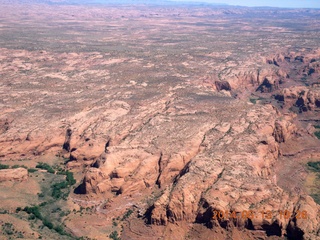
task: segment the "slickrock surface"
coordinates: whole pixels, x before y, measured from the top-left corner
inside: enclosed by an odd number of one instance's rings
[[[28,173],[27,169],[23,168],[18,168],[14,169],[1,169],[0,172],[0,182],[7,181],[23,181],[28,179]]]
[[[7,1],[2,4],[0,24],[0,163],[13,165],[22,161],[32,168],[39,161],[53,162],[62,164],[76,175],[77,183],[69,196],[62,200],[65,209],[60,219],[68,234],[99,239],[107,239],[110,234],[122,226],[121,239],[259,239],[320,239],[320,207],[310,195],[304,183],[309,173],[305,166],[307,161],[320,161],[319,140],[313,135],[320,120],[320,76],[319,23],[313,19],[319,15],[319,10],[299,10],[195,7],[190,10],[182,6],[168,7],[145,6],[135,7],[57,5],[54,12],[51,5],[31,4],[27,11],[21,4],[10,5]],[[43,185],[46,181],[53,184],[55,176],[61,183],[65,178],[57,169],[51,174],[40,170],[29,177],[32,181],[32,197],[26,193],[26,199],[33,205],[47,204],[42,193],[51,196],[55,185]],[[0,170],[0,181],[28,179],[28,171],[23,168]],[[235,211],[236,217],[213,218],[215,211]],[[0,206],[13,216],[29,219],[11,206]],[[69,239],[67,234],[56,236],[58,231],[45,229],[52,239],[63,237]],[[252,219],[242,217],[242,212],[253,210],[258,215]],[[260,212],[271,211],[271,217],[262,219]],[[296,213],[307,211],[307,219],[300,219]],[[285,219],[278,211],[289,211],[290,215]],[[83,209],[92,209],[92,214],[83,215]],[[28,189],[26,181],[17,187]],[[129,216],[125,216],[129,208],[134,212]],[[57,204],[51,213],[60,211]],[[303,26],[299,24],[301,19],[307,22]],[[47,217],[50,211],[41,213]]]

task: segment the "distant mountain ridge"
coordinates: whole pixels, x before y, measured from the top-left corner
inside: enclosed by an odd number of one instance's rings
[[[142,5],[140,4],[147,5],[205,5],[224,6],[228,6],[227,4],[223,3],[215,3],[201,2],[185,1],[163,0],[154,0],[156,1],[150,0],[5,0],[1,3],[41,3],[53,5],[57,4],[58,5],[62,4],[63,5],[97,5],[95,4],[102,5],[113,5],[117,4],[124,5]]]

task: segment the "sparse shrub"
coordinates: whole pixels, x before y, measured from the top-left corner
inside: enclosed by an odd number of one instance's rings
[[[129,217],[133,212],[133,210],[129,209],[124,215],[121,220],[123,221]]]
[[[76,181],[73,176],[73,173],[68,171],[66,171],[66,181],[61,182],[53,184],[51,187],[52,189],[52,197],[56,198],[54,199],[59,199],[61,198],[66,199],[69,193],[63,193],[62,189],[65,189],[69,187],[70,186],[74,185],[76,182]]]
[[[26,166],[22,165],[14,165],[10,168],[14,169],[19,168],[23,168],[28,169]]]
[[[28,214],[32,214],[37,218],[41,220],[43,219],[39,209],[39,206],[35,206],[31,207],[26,207],[22,210],[24,211],[28,213]]]
[[[316,125],[314,126],[316,129],[320,129],[320,125]]]
[[[44,218],[42,221],[44,226],[48,227],[49,229],[53,229],[54,226],[53,225],[47,218]]]
[[[66,172],[63,168],[62,170],[58,170],[57,173],[59,175],[66,175]]]
[[[22,232],[20,232],[17,234],[17,238],[21,238],[24,239],[24,236]]]
[[[68,215],[67,212],[61,211],[59,215],[60,217],[64,217],[64,216]]]
[[[8,212],[8,210],[2,209],[0,209],[0,214],[7,214]]]
[[[5,234],[9,235],[13,235],[14,233],[14,228],[12,224],[10,223],[4,223],[2,226],[2,230]]]
[[[316,162],[308,162],[307,164],[309,168],[313,171],[318,172],[320,172],[320,161]]]
[[[320,204],[320,194],[310,194],[310,195],[314,200],[317,204]]]
[[[35,220],[37,218],[32,214],[31,213],[28,217],[28,220]]]
[[[51,173],[55,173],[54,169],[48,164],[46,163],[38,162],[38,165],[37,163],[36,168],[47,170],[47,172]]]
[[[62,225],[58,225],[60,226],[55,226],[53,229],[58,233],[61,235],[66,235],[67,234],[64,229]]]
[[[51,196],[56,199],[59,199],[64,197],[64,192],[63,194],[62,189],[64,189],[68,187],[68,182],[64,181],[62,182],[56,183],[51,186],[52,190],[52,192]]]
[[[0,170],[3,169],[9,169],[9,165],[1,164],[0,165]]]
[[[29,174],[30,173],[33,173],[37,171],[38,171],[38,170],[34,168],[32,168],[28,169]]]
[[[118,232],[116,231],[114,231],[109,235],[109,239],[110,238],[114,240],[120,240],[122,239],[118,236]]]
[[[38,197],[43,198],[45,195],[42,193],[38,193],[38,195],[37,193]]]
[[[42,206],[41,207],[46,205],[47,203],[48,202],[43,202],[38,206]]]
[[[316,131],[315,133],[314,131],[314,135],[319,139],[320,139],[320,131]]]
[[[256,104],[256,99],[251,98],[249,99],[251,103]]]
[[[76,182],[76,180],[75,180],[72,172],[66,171],[66,180],[70,186],[74,185]]]

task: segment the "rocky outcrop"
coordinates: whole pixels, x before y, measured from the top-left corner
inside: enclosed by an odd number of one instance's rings
[[[274,122],[276,123],[275,124],[273,135],[277,143],[285,142],[289,139],[292,134],[296,133],[297,129],[297,127],[289,121],[283,119],[279,121]]]
[[[270,106],[266,106],[261,113],[258,109],[248,112],[246,118],[240,118],[231,124],[217,125],[213,130],[206,134],[204,144],[206,148],[190,161],[171,186],[167,188],[150,209],[149,221],[154,224],[161,225],[182,221],[202,223],[211,228],[219,228],[228,229],[236,227],[260,230],[280,236],[286,232],[291,223],[289,219],[280,219],[278,212],[288,203],[290,211],[295,211],[295,205],[298,199],[293,200],[281,189],[276,185],[272,168],[279,156],[279,142],[285,142],[295,131],[295,127],[289,119],[277,121],[272,115],[277,116],[277,112]],[[273,218],[267,221],[260,216],[253,220],[245,219],[241,216],[242,211],[251,209],[256,212],[272,210]],[[234,211],[238,214],[236,218],[213,219],[214,211]],[[256,118],[259,114],[264,114],[264,118]],[[319,227],[319,219],[314,222]],[[302,226],[294,226],[295,231]],[[209,153],[215,153],[208,159]]]
[[[224,81],[215,81],[215,84],[217,91],[225,90],[227,91],[231,91],[231,87],[229,83],[230,82]]]
[[[28,173],[27,169],[23,168],[17,168],[13,169],[4,169],[0,170],[0,182],[7,181],[24,181],[28,179]]]
[[[262,64],[252,65],[251,62],[245,62],[236,67],[227,67],[218,73],[220,81],[215,81],[215,88],[219,91],[223,85],[226,90],[231,89],[235,90],[239,93],[246,89],[254,90],[266,93],[275,91],[279,89],[280,85],[284,83],[289,77],[287,70],[278,66],[274,65],[267,64]],[[227,88],[226,81],[230,86],[230,88]]]
[[[65,139],[65,141],[62,147],[64,147],[62,148],[68,152],[70,152],[71,148],[70,147],[70,143],[72,134],[72,130],[68,128],[66,132]]]
[[[300,111],[301,112],[313,111],[316,109],[320,108],[320,91],[317,89],[311,89],[311,90],[306,87],[293,87],[289,88],[286,88],[280,91],[281,92],[277,94],[273,97],[279,101],[284,103],[287,107],[291,107],[293,106],[297,107]]]
[[[79,188],[79,193],[86,194],[95,193],[99,193],[100,190],[99,189],[98,184],[102,182],[103,180],[107,179],[107,175],[104,174],[100,169],[94,168],[90,168],[86,173],[82,183]]]
[[[11,121],[7,119],[0,119],[0,134],[2,134],[9,130]]]
[[[85,193],[95,192],[96,193],[113,192],[119,194],[129,194],[137,192],[145,188],[147,188],[155,184],[158,176],[158,167],[159,155],[153,155],[138,149],[121,149],[113,148],[108,155],[105,156],[106,160],[97,168],[97,166],[90,168],[86,174],[83,183],[85,189]]]
[[[258,88],[257,91],[259,91],[263,93],[267,93],[272,92],[279,89],[279,81],[278,79],[274,80],[272,76],[270,77],[266,77],[262,83]]]

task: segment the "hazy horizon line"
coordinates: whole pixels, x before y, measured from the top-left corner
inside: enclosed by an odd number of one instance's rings
[[[70,4],[75,5],[87,5],[96,4],[100,5],[117,4],[124,4],[135,5],[139,4],[158,5],[196,5],[202,5],[226,7],[237,7],[260,8],[275,8],[298,9],[320,9],[320,0],[318,4],[312,0],[298,1],[300,0],[284,0],[280,1],[270,0],[262,0],[258,1],[252,0],[244,0],[240,2],[240,4],[238,0],[35,0],[31,1],[21,0],[17,0],[17,2],[24,3],[46,3],[52,5],[66,5]],[[10,1],[11,3],[16,1]],[[304,5],[300,4],[304,3]]]

